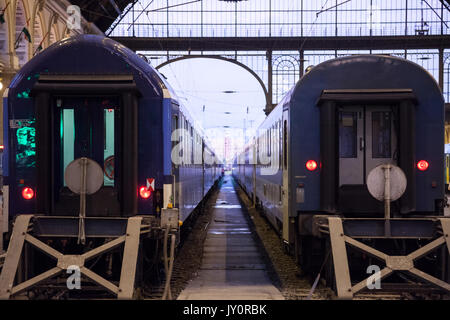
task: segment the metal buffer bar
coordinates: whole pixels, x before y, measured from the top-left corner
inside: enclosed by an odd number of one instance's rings
[[[125,235],[120,236],[100,246],[80,255],[65,255],[54,249],[27,232],[33,215],[21,215],[16,218],[10,243],[6,255],[3,268],[0,277],[0,299],[9,299],[14,295],[31,288],[42,282],[58,275],[71,266],[75,265],[79,267],[81,274],[96,283],[121,299],[132,299],[134,290],[136,270],[140,237],[142,225],[142,217],[136,217],[129,218]],[[26,242],[45,253],[49,256],[57,260],[57,265],[53,268],[21,283],[14,285],[15,278],[20,261],[25,242]],[[124,242],[124,249],[119,287],[89,269],[85,267],[85,262],[100,255],[112,250]]]
[[[347,254],[346,243],[357,249],[373,257],[384,261],[387,266],[380,271],[379,278],[381,280],[397,271],[408,273],[419,279],[450,292],[450,284],[443,281],[414,267],[414,262],[445,244],[450,255],[450,219],[442,218],[438,219],[442,225],[443,235],[424,246],[405,256],[390,256],[355,239],[345,235],[341,218],[333,217],[329,217],[328,219],[333,261],[338,297],[342,299],[352,299],[353,295],[366,288],[369,279],[373,279],[373,275],[358,283],[352,286],[351,281]]]

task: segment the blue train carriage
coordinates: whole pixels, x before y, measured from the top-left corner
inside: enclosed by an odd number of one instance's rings
[[[388,56],[362,55],[335,59],[320,64],[306,74],[271,113],[259,128],[259,155],[273,151],[272,162],[280,157],[279,170],[274,170],[268,175],[261,172],[270,166],[257,162],[256,179],[256,198],[276,228],[281,229],[282,237],[305,270],[317,273],[324,262],[332,263],[332,267],[326,268],[328,282],[335,287],[340,297],[349,298],[361,290],[366,289],[367,268],[374,263],[382,268],[381,278],[389,277],[392,281],[399,281],[397,274],[405,273],[450,292],[449,238],[444,236],[450,233],[449,219],[443,216],[444,199],[443,162],[444,126],[444,101],[440,88],[431,75],[418,65],[406,60]],[[372,169],[383,164],[392,164],[401,168],[407,179],[406,191],[398,200],[391,203],[391,216],[385,220],[384,204],[371,196],[367,187],[367,178]],[[365,254],[357,255],[354,250],[347,252],[346,247],[356,248]],[[281,133],[281,140],[270,136],[269,129],[276,134]]]
[[[178,134],[172,133],[172,149],[170,157],[173,159],[178,157],[178,162],[173,165],[175,171],[174,176],[176,189],[175,194],[175,206],[179,208],[181,221],[186,220],[192,212],[208,195],[220,177],[220,161],[217,157],[205,133],[201,127],[190,114],[187,108],[181,105],[178,112],[174,112],[173,120],[174,122],[174,129],[181,129]],[[172,195],[169,191],[167,196],[171,197]]]
[[[232,174],[241,187],[248,196],[254,202],[256,198],[256,195],[254,191],[255,181],[256,176],[255,175],[256,161],[257,157],[256,152],[256,147],[254,143],[255,138],[251,138],[253,139],[245,145],[242,152],[236,156],[233,162],[234,170],[233,168]]]
[[[133,52],[113,40],[98,36],[84,35],[62,40],[41,53],[24,66],[11,83],[4,96],[4,175],[3,232],[9,240],[9,247],[0,279],[0,297],[5,298],[31,288],[43,279],[36,277],[46,264],[41,256],[24,262],[30,264],[26,270],[18,274],[18,283],[14,278],[24,243],[38,248],[57,260],[57,266],[46,273],[45,279],[59,275],[72,262],[79,265],[84,276],[119,298],[132,298],[135,286],[144,278],[136,270],[142,268],[144,255],[152,254],[153,247],[140,245],[144,236],[150,243],[161,240],[161,209],[169,207],[179,208],[179,219],[184,222],[204,197],[205,191],[203,163],[194,165],[186,161],[177,166],[172,163],[171,152],[177,141],[172,141],[172,130],[182,127],[191,133],[182,142],[184,146],[182,157],[191,158],[193,151],[203,147],[203,138],[196,129],[185,108],[178,103],[173,91],[160,74]],[[100,189],[86,196],[84,213],[81,217],[80,196],[69,189],[65,171],[71,161],[84,157],[92,160],[100,170]],[[87,261],[101,254],[105,254],[94,271],[87,269]],[[125,264],[111,249],[124,246]],[[181,191],[184,186],[190,186],[190,190]],[[69,257],[60,252],[70,252]],[[87,175],[88,186],[92,182]]]
[[[287,106],[291,95],[287,94],[278,105],[267,117],[258,128],[255,136],[249,144],[245,146],[244,150],[237,158],[237,170],[235,176],[240,184],[257,207],[264,211],[268,219],[280,234],[283,230],[283,219],[289,215],[285,214],[283,217],[283,210],[287,212],[288,206],[286,202],[287,198],[283,198],[283,175],[287,175],[287,152],[288,122],[287,114],[283,120],[283,109],[278,106]]]

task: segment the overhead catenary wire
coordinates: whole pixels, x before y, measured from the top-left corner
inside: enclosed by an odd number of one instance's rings
[[[137,20],[142,14],[154,1],[155,0],[151,0],[151,2],[144,8],[140,2],[139,0],[138,2],[143,9],[143,10],[136,19],[135,19],[127,30],[132,26],[134,27],[134,24]],[[169,67],[173,74],[176,82],[178,86],[180,89],[180,91],[182,87],[176,76],[176,74],[173,69],[171,65],[169,63]],[[147,13],[146,16],[152,28],[153,32],[155,31],[154,26]],[[162,51],[166,51],[163,46],[160,40],[158,38],[158,43],[161,48]]]
[[[147,13],[150,12],[155,12],[165,10],[172,8],[181,6],[198,2],[203,1],[201,0],[194,0],[186,2],[179,4],[177,4],[169,6],[159,8],[147,11]]]

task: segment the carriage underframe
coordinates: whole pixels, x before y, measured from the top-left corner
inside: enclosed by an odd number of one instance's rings
[[[397,272],[408,274],[443,291],[450,293],[450,283],[437,278],[415,267],[415,262],[439,248],[446,247],[447,257],[443,257],[449,264],[450,258],[450,218],[442,217],[395,219],[342,218],[334,216],[316,215],[314,219],[314,235],[320,237],[329,237],[333,262],[333,269],[335,277],[337,294],[339,299],[351,299],[359,292],[367,288],[367,284],[377,277],[381,280]],[[353,285],[350,274],[350,265],[347,252],[348,246],[364,254],[384,262],[385,266],[377,275],[373,275]],[[389,255],[362,242],[361,239],[385,239],[389,240],[400,239],[413,239],[430,240],[427,244],[408,254],[400,256],[394,255]],[[444,274],[443,277],[450,281],[450,274]],[[443,272],[450,273],[450,269]]]
[[[157,228],[158,222],[152,217],[108,218],[87,217],[85,223],[86,239],[104,239],[105,243],[82,254],[76,255],[65,255],[45,243],[48,238],[78,238],[78,217],[62,217],[23,215],[18,215],[15,221],[11,238],[7,252],[3,256],[3,266],[0,277],[0,299],[9,299],[20,293],[31,289],[43,282],[59,275],[74,265],[78,267],[83,278],[91,281],[106,291],[121,299],[130,299],[134,298],[136,274],[141,237],[154,235]],[[89,260],[110,252],[123,244],[120,279],[118,286],[86,267],[85,263]],[[23,254],[26,243],[57,261],[56,266],[40,274],[34,276],[29,279],[19,279],[18,274],[21,264],[25,264]]]

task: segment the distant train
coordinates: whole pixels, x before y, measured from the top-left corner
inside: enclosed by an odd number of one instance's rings
[[[178,102],[174,92],[159,73],[133,52],[113,40],[101,36],[83,35],[62,40],[41,53],[24,66],[12,81],[4,96],[4,135],[5,145],[3,167],[3,235],[9,246],[0,280],[0,297],[7,298],[22,291],[34,289],[43,279],[35,278],[49,263],[26,248],[31,245],[48,254],[58,262],[54,273],[46,274],[46,282],[72,264],[79,265],[83,276],[118,297],[131,298],[144,276],[143,270],[160,261],[162,229],[177,229],[201,203],[221,175],[221,167],[201,128],[197,125],[185,107]],[[89,159],[91,164],[86,170],[100,168],[100,189],[94,193],[89,193],[94,177],[89,175],[80,178],[66,172],[69,165],[76,159]],[[82,217],[80,195],[68,187],[84,180],[86,185],[85,211]],[[16,280],[10,268],[18,268],[21,249],[25,251]],[[163,217],[162,210],[177,208],[179,214]],[[95,273],[88,268],[87,258],[101,260],[88,264],[96,265]],[[123,248],[124,254],[106,250],[118,247]]]
[[[394,281],[403,281],[403,272],[430,283],[450,292],[449,245],[441,235],[450,233],[449,219],[443,217],[444,199],[444,160],[443,156],[444,134],[444,101],[440,88],[431,75],[418,65],[407,60],[389,56],[360,55],[329,60],[314,67],[297,83],[267,117],[257,130],[257,134],[238,158],[234,174],[239,183],[248,194],[264,211],[268,219],[281,234],[287,249],[291,250],[304,270],[318,273],[322,264],[327,260],[325,276],[329,283],[336,288],[340,297],[347,298],[365,288],[363,278],[370,276],[366,272],[369,266],[376,264],[383,270],[381,279],[395,272]],[[367,178],[373,168],[388,164],[400,167],[407,178],[406,190],[400,199],[391,203],[391,215],[385,218],[384,202],[376,200],[368,191]],[[407,255],[420,247],[424,250],[420,255]],[[347,246],[363,252],[346,251]],[[429,273],[424,277],[419,268]]]

